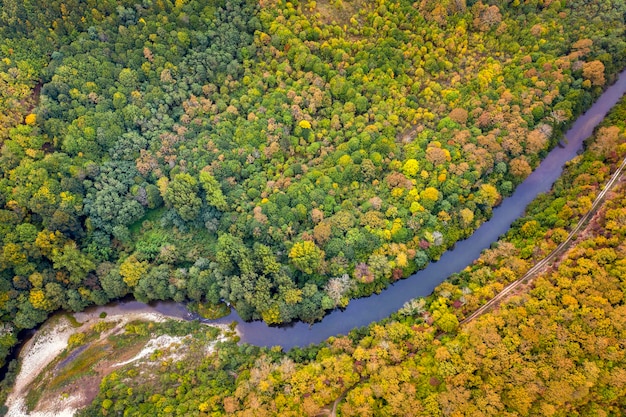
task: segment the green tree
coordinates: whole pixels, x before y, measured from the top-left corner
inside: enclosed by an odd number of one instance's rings
[[[196,219],[199,215],[202,204],[201,199],[197,196],[198,188],[198,184],[196,179],[189,174],[185,173],[181,173],[176,175],[172,181],[168,185],[163,197],[165,202],[169,207],[173,207],[182,219],[186,221],[190,221]]]
[[[207,203],[215,207],[219,210],[224,211],[228,210],[228,205],[217,180],[212,176],[210,172],[206,171],[201,171],[199,176],[199,180],[206,194],[205,194]]]

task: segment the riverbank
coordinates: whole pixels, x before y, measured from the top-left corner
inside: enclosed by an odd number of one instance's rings
[[[342,336],[332,337],[315,346],[283,353],[278,349],[256,349],[250,346],[231,345],[200,364],[183,363],[171,369],[177,377],[156,387],[131,378],[123,382],[108,377],[95,403],[88,408],[89,416],[104,415],[99,408],[111,401],[121,410],[149,410],[151,415],[168,415],[160,410],[213,410],[216,415],[248,416],[253,409],[255,415],[331,415],[334,408],[341,416],[388,415],[498,415],[508,414],[557,416],[598,414],[596,410],[607,410],[607,415],[621,415],[626,388],[621,377],[626,366],[621,347],[624,323],[624,271],[626,224],[626,196],[623,184],[607,191],[620,175],[615,173],[626,155],[624,111],[625,100],[610,115],[587,144],[586,152],[571,161],[551,192],[536,198],[505,235],[466,269],[437,287],[431,296],[410,304],[389,318]],[[498,308],[462,326],[458,323],[564,243],[572,230],[578,230],[569,250],[561,246],[562,255],[533,281],[532,287],[521,289]],[[187,393],[173,396],[168,393],[177,392],[181,381],[212,381],[184,387]],[[576,226],[594,209],[598,209],[584,230]],[[129,388],[144,397],[127,395]]]
[[[13,388],[6,401],[8,409],[6,416],[11,417],[31,416],[36,417],[71,417],[80,409],[91,403],[97,394],[103,377],[128,365],[134,366],[140,363],[144,366],[167,360],[181,360],[185,354],[181,347],[191,344],[190,336],[163,334],[155,324],[184,323],[181,319],[175,319],[154,311],[137,311],[133,312],[115,311],[105,315],[96,308],[89,311],[71,315],[59,314],[50,319],[22,348],[19,358],[21,366]],[[211,353],[217,343],[235,335],[227,326],[215,325],[219,332],[215,339],[207,342],[204,348],[205,355]]]
[[[329,337],[341,334],[347,334],[350,330],[379,321],[399,310],[409,299],[431,295],[435,288],[451,276],[460,272],[473,263],[488,248],[510,229],[512,223],[521,217],[529,204],[539,195],[549,191],[554,183],[562,174],[564,165],[578,155],[582,149],[584,140],[590,137],[595,129],[626,92],[626,71],[622,71],[614,84],[608,88],[588,110],[576,120],[564,135],[563,146],[555,147],[540,164],[516,189],[514,193],[494,209],[491,219],[480,226],[468,239],[456,243],[454,249],[445,252],[439,260],[405,279],[398,281],[380,293],[364,298],[352,300],[345,309],[336,309],[319,321],[311,325],[307,323],[293,323],[283,326],[269,326],[262,321],[244,322],[234,310],[229,316],[212,322],[219,323],[230,323],[237,320],[243,342],[268,347],[279,345],[286,349],[305,346],[321,342]]]

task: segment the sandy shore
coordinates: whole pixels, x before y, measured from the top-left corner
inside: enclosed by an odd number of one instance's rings
[[[80,393],[60,398],[52,404],[45,404],[45,411],[38,411],[28,414],[26,410],[24,399],[30,385],[45,367],[53,361],[67,346],[69,338],[74,333],[86,331],[96,323],[101,321],[117,323],[113,330],[122,328],[129,322],[135,321],[162,322],[168,320],[181,320],[152,311],[114,312],[104,318],[100,317],[101,310],[105,311],[103,307],[89,312],[74,313],[74,317],[81,325],[74,328],[67,318],[61,317],[53,324],[47,323],[24,345],[19,356],[21,367],[13,388],[7,399],[6,404],[8,408],[7,417],[72,417],[78,409],[77,405],[84,401]],[[148,356],[157,349],[173,344],[181,342],[182,338],[175,338],[168,336],[161,336],[148,342],[144,348],[135,358],[116,365],[120,366],[130,363]],[[229,326],[221,325],[215,325],[223,330],[227,330]]]

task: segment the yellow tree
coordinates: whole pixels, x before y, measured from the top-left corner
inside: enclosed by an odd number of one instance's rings
[[[592,85],[597,86],[601,86],[605,84],[605,68],[603,63],[597,59],[593,61],[584,63],[583,66],[583,74],[584,78],[590,81]]]
[[[134,255],[130,255],[120,266],[120,274],[123,278],[124,282],[130,287],[136,286],[141,277],[144,276],[148,269],[148,263],[144,261],[142,262],[138,261]]]
[[[324,258],[324,251],[317,247],[313,241],[302,241],[294,244],[289,253],[289,257],[296,268],[307,274],[312,274],[320,269],[320,267]]]

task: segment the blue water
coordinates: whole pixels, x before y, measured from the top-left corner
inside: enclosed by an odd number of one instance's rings
[[[281,346],[286,350],[296,346],[304,346],[322,341],[331,336],[348,333],[353,328],[364,326],[384,318],[396,311],[407,301],[413,298],[431,294],[435,287],[451,275],[460,271],[477,259],[482,251],[487,248],[509,229],[511,223],[522,215],[526,207],[537,195],[548,191],[561,174],[565,163],[574,157],[581,150],[583,141],[592,134],[593,130],[626,92],[626,71],[623,71],[613,86],[609,87],[590,109],[578,119],[565,135],[564,146],[555,147],[528,178],[517,187],[513,195],[503,200],[502,204],[493,210],[493,217],[479,227],[470,238],[457,243],[454,249],[446,252],[439,261],[430,264],[424,269],[403,280],[396,282],[378,295],[352,300],[346,309],[333,311],[321,321],[311,325],[299,322],[272,328],[261,321],[243,322],[234,310],[229,316],[214,321],[202,320],[211,323],[230,323],[237,320],[242,342],[263,346]],[[114,308],[131,311],[141,309],[152,309],[171,316],[186,318],[191,318],[184,305],[171,302],[162,302],[149,306],[135,301],[131,301],[100,309]]]

